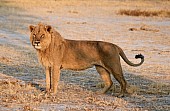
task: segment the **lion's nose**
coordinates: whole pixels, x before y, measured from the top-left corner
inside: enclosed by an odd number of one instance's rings
[[[40,43],[40,41],[34,41],[34,44],[37,44],[37,47]]]

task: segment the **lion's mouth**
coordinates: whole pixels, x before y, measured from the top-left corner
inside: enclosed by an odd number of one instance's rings
[[[41,46],[39,45],[40,46],[34,45],[34,48],[37,49],[41,49]]]

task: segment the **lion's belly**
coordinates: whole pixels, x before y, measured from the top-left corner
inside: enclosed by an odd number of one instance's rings
[[[95,63],[90,63],[80,62],[82,63],[78,62],[70,63],[72,62],[68,63],[63,63],[62,65],[62,69],[66,69],[75,70],[82,70],[93,67]]]

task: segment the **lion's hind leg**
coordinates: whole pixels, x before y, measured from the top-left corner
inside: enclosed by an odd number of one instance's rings
[[[110,73],[104,68],[100,66],[95,66],[97,71],[101,76],[101,77],[105,84],[104,88],[99,92],[97,93],[103,94],[107,92],[109,90],[113,83],[111,79]]]
[[[119,83],[121,87],[121,91],[119,95],[117,96],[120,97],[124,97],[125,93],[127,93],[126,87],[127,85],[127,83],[123,75],[122,68],[121,69],[121,64],[114,64],[112,67],[111,71],[114,77]]]

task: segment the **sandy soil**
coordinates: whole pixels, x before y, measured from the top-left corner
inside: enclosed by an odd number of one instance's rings
[[[94,0],[26,0],[0,0],[0,47],[1,51],[0,56],[0,110],[6,111],[17,110],[51,111],[58,110],[75,111],[79,110],[92,111],[109,111],[113,110],[118,111],[130,110],[134,111],[153,110],[161,110],[166,111],[170,110],[170,51],[170,18],[166,17],[146,17],[140,16],[136,17],[121,15],[117,14],[119,10],[124,9],[158,10],[169,10],[170,3],[168,0],[146,1],[139,0],[135,1],[130,1]],[[62,70],[58,93],[56,96],[52,96],[43,92],[45,85],[45,75],[42,67],[38,62],[35,51],[31,46],[29,40],[29,33],[28,26],[32,24],[34,25],[40,22],[52,25],[64,37],[68,39],[95,40],[100,40],[110,42],[118,45],[123,48],[129,59],[134,62],[140,62],[134,59],[134,54],[142,53],[145,57],[145,62],[142,66],[134,68],[129,66],[121,60],[122,65],[125,77],[129,85],[128,92],[131,94],[126,97],[122,98],[115,97],[120,88],[119,85],[114,78],[112,79],[115,84],[111,90],[107,94],[101,95],[97,95],[94,93],[103,87],[103,83],[100,77],[94,68],[92,68],[78,72]]]

